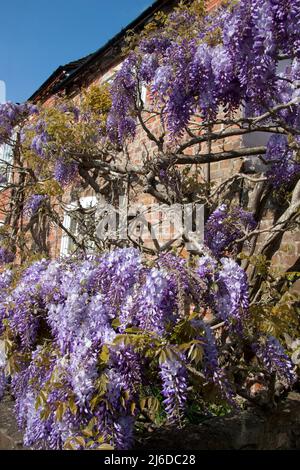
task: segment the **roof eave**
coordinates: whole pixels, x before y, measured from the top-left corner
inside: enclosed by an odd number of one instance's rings
[[[89,69],[102,55],[112,47],[116,47],[124,37],[128,30],[137,30],[142,29],[149,19],[158,11],[169,4],[171,5],[177,2],[179,0],[157,0],[140,15],[112,38],[103,46],[93,53],[89,55],[85,61],[65,78],[55,85],[55,81],[61,73],[65,71],[65,66],[60,66],[53,73],[31,96],[28,101],[36,102],[41,100],[45,100],[50,96],[64,89],[83,73]]]

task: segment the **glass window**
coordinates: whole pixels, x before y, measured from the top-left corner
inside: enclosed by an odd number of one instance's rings
[[[93,209],[96,205],[98,199],[94,196],[80,197],[80,204],[72,203],[67,207],[64,216],[63,225],[78,241],[83,242],[88,251],[92,251],[95,247],[94,242],[87,235],[87,233],[95,233],[95,211]],[[77,247],[72,238],[68,234],[64,232],[62,236],[60,254],[63,256],[73,253]],[[83,213],[80,209],[84,209],[87,210]],[[88,209],[91,209],[90,213]]]

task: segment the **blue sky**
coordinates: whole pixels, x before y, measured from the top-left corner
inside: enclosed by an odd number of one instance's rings
[[[7,99],[12,101],[21,102],[28,98],[58,66],[87,55],[97,49],[145,10],[155,0],[2,0],[0,6],[1,21],[0,26],[0,80],[4,80],[6,84]]]

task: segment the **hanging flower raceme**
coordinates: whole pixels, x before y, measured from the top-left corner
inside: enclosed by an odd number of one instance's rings
[[[4,345],[0,343],[0,400],[1,400],[5,392],[6,387],[7,383],[7,378],[5,372],[6,362],[6,358],[4,350]]]
[[[165,409],[169,422],[180,422],[184,414],[187,397],[187,388],[188,384],[187,379],[187,372],[184,365],[185,359],[183,355],[177,358],[175,357],[169,358],[160,365],[160,375],[163,386],[162,394],[164,398],[163,404],[164,402]]]
[[[4,188],[7,184],[7,176],[2,174],[0,174],[0,189],[2,185]]]
[[[7,311],[7,302],[6,304],[7,294],[8,290],[12,281],[13,276],[11,270],[6,269],[6,270],[0,273],[0,327],[0,336],[3,332],[4,328],[3,320],[5,319]]]
[[[47,198],[45,195],[35,194],[30,196],[26,203],[24,207],[24,213],[28,216],[33,216],[38,210],[46,199]]]
[[[173,70],[171,66],[165,65],[159,66],[156,70],[152,83],[152,90],[153,94],[159,96],[163,101],[164,95],[165,97],[170,86],[170,81],[173,74]]]
[[[30,116],[37,113],[38,111],[36,106],[29,103],[17,104],[9,102],[0,105],[0,145],[9,141],[12,137],[16,129],[16,127]]]
[[[217,276],[218,291],[216,295],[216,306],[219,317],[233,328],[241,332],[243,323],[248,313],[249,302],[247,277],[245,272],[234,260],[226,258],[221,258],[222,267]]]
[[[284,381],[291,385],[296,381],[296,375],[293,369],[294,369],[293,363],[278,340],[272,336],[268,336],[267,338],[263,338],[259,344],[254,345],[254,349],[258,358],[261,360],[268,371],[270,373],[278,374]]]
[[[288,145],[287,137],[284,135],[272,135],[268,142],[266,156],[265,155],[266,160],[270,165],[270,170],[269,168],[266,173],[275,189],[283,185],[290,183],[296,176],[300,174],[300,163],[295,160],[294,158],[292,149]]]
[[[12,292],[9,298],[7,313],[9,325],[15,336],[19,338],[22,349],[30,349],[35,345],[41,319],[40,311],[43,311],[44,306],[39,296],[39,284],[42,272],[47,268],[48,263],[45,259],[31,265],[24,273],[17,286]]]
[[[135,119],[133,117],[135,110],[135,106],[137,99],[138,88],[135,73],[137,58],[133,52],[124,61],[120,70],[117,74],[111,88],[112,104],[111,110],[108,116],[107,125],[107,130],[109,135],[112,140],[121,144],[127,136],[134,137],[135,133],[136,125]]]
[[[35,133],[35,134],[31,142],[31,149],[39,156],[43,159],[47,157],[47,145],[50,139],[50,137],[47,131],[47,127],[46,123],[44,119],[40,119],[34,124],[30,126],[30,129],[34,129]]]
[[[147,54],[143,57],[141,65],[139,71],[140,78],[142,82],[146,84],[150,82],[153,78],[154,77],[159,64],[158,61],[157,55],[154,53],[150,54]]]
[[[55,180],[59,182],[62,186],[66,186],[67,185],[72,181],[73,181],[76,176],[78,173],[78,165],[76,162],[72,161],[68,161],[62,158],[60,158],[55,162],[53,175]]]
[[[216,270],[217,266],[217,262],[215,258],[208,254],[204,254],[206,255],[201,256],[198,262],[198,269],[197,271],[200,278],[210,282],[214,279],[214,274]]]
[[[8,248],[2,247],[0,247],[0,264],[4,264],[13,262],[15,258],[15,254],[11,252]]]
[[[234,250],[236,241],[241,238],[247,233],[251,232],[256,227],[256,223],[251,213],[246,211],[239,207],[234,207],[230,209],[224,203],[211,214],[205,225],[205,240],[207,245],[215,256],[219,257],[227,250]]]
[[[6,385],[6,378],[4,370],[1,367],[0,370],[0,398],[1,400],[3,396],[5,391]]]
[[[219,364],[219,357],[217,345],[215,337],[211,329],[208,325],[201,321],[201,325],[204,331],[203,341],[204,343],[204,373],[207,379],[211,382],[217,385],[220,391],[224,398],[228,400],[229,403],[233,403],[234,392],[229,382],[225,372]]]

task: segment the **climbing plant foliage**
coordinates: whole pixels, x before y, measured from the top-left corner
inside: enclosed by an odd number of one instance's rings
[[[0,189],[14,201],[5,214],[5,223],[1,230],[0,264],[0,396],[9,388],[15,399],[15,412],[26,446],[44,449],[128,449],[133,445],[135,433],[146,424],[157,426],[169,423],[182,426],[198,414],[207,414],[211,403],[228,410],[243,407],[246,400],[268,407],[281,398],[297,381],[297,354],[299,330],[299,298],[290,289],[299,276],[297,264],[290,270],[279,272],[271,265],[272,249],[281,233],[298,229],[300,207],[299,162],[300,0],[241,0],[222,2],[219,8],[206,15],[204,2],[182,2],[170,15],[158,14],[139,36],[128,35],[125,51],[126,56],[111,85],[93,86],[81,97],[81,101],[58,98],[53,106],[7,103],[0,106],[0,143],[13,147],[13,164],[0,172]],[[206,205],[205,238],[187,258],[180,257],[179,251],[150,253],[137,243],[109,250],[93,237],[93,254],[73,235],[76,253],[72,256],[54,260],[50,258],[46,237],[49,223],[66,231],[56,206],[63,208],[64,190],[69,189],[75,198],[86,188],[92,188],[98,196],[113,198],[117,187],[131,186],[133,182],[163,203],[199,201]],[[211,142],[228,136],[250,134],[254,132],[268,132],[267,144],[237,155],[261,158],[258,179],[241,173],[234,176],[239,191],[249,181],[258,187],[257,206],[248,211],[244,200],[222,196],[227,183],[215,189],[209,180],[199,185],[197,173],[190,175],[190,165],[234,158],[238,152],[212,152]],[[148,155],[142,166],[134,166],[128,157],[128,146],[135,137],[140,125],[155,149],[152,160]],[[258,254],[252,246],[262,230],[261,219],[270,196],[284,209],[270,229],[267,240]],[[188,155],[185,150],[201,147],[202,143],[208,144],[208,153]],[[159,120],[161,135],[157,135],[146,125],[154,117]],[[141,92],[143,85],[150,92],[147,110]],[[258,383],[263,391],[257,398],[251,386]],[[11,170],[19,176],[14,181],[9,176]],[[28,233],[33,241],[28,247]]]

